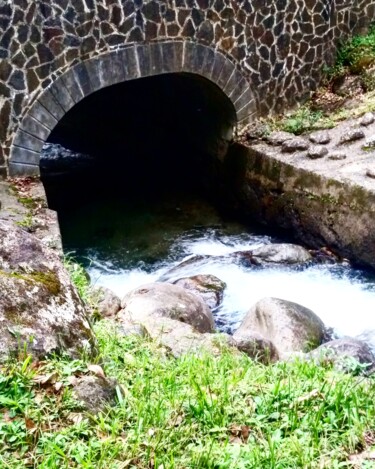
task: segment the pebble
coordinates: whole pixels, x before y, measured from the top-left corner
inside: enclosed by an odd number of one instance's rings
[[[354,128],[349,130],[344,134],[340,137],[339,144],[343,144],[355,141],[361,139],[365,137],[364,131],[362,129],[358,128]]]
[[[282,131],[275,131],[268,135],[266,139],[271,145],[281,145],[286,141],[296,137],[292,134],[288,132]]]
[[[322,158],[328,154],[328,150],[326,147],[319,145],[313,145],[309,147],[307,155],[310,159],[317,159]]]
[[[370,177],[371,178],[375,179],[375,169],[367,169],[366,172],[366,176]]]
[[[343,160],[347,158],[346,154],[342,153],[333,153],[328,156],[328,159],[333,160]]]
[[[330,142],[331,140],[331,138],[328,131],[318,131],[320,132],[316,132],[312,133],[309,137],[309,139],[312,143],[319,144],[326,144]]]
[[[365,114],[360,121],[360,125],[365,126],[371,125],[375,121],[375,117],[373,113],[369,112]]]
[[[366,139],[362,147],[363,150],[375,150],[375,135],[372,136]]]
[[[282,145],[282,152],[287,153],[292,153],[296,151],[298,151],[307,150],[309,146],[308,142],[304,139],[300,137],[295,137],[285,141]]]

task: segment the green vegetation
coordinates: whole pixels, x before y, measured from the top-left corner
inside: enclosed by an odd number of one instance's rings
[[[245,356],[226,351],[219,357],[189,355],[179,359],[169,357],[151,341],[134,337],[119,337],[107,321],[100,321],[95,326],[106,374],[118,380],[118,404],[103,413],[94,416],[84,412],[72,395],[72,378],[88,372],[86,359],[71,361],[61,358],[53,358],[44,362],[34,362],[29,358],[11,362],[2,367],[0,378],[0,467],[13,469],[29,467],[42,468],[218,468],[331,468],[352,467],[348,456],[365,450],[375,439],[375,378],[358,378],[333,372],[329,364],[322,368],[308,362],[280,363],[268,367],[254,362]],[[361,467],[375,467],[369,461]]]
[[[64,267],[68,272],[72,281],[76,287],[79,294],[83,301],[87,304],[90,300],[90,280],[88,275],[84,268],[78,263],[70,256],[66,255],[64,258]]]
[[[364,36],[357,35],[352,38],[343,44],[338,49],[336,63],[334,67],[328,70],[328,76],[333,77],[340,75],[347,74],[348,72],[356,74],[362,74],[371,67],[375,65],[375,24],[370,29],[368,34]]]

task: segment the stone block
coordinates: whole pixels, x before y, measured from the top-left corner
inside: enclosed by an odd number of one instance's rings
[[[215,58],[215,52],[212,48],[207,47],[203,66],[201,71],[202,75],[211,80],[213,67],[214,66]]]
[[[41,140],[46,141],[50,133],[50,129],[49,129],[43,125],[38,121],[28,114],[22,121],[20,128],[21,129],[29,134],[33,135]]]
[[[8,170],[7,166],[0,166],[0,179],[6,179],[7,175],[7,170]]]
[[[75,101],[73,100],[66,87],[62,79],[59,78],[47,89],[52,93],[56,100],[64,110],[66,113],[75,105]]]
[[[91,85],[91,92],[93,92],[102,89],[103,87],[101,80],[101,77],[99,64],[100,58],[95,58],[86,61],[82,63],[82,65],[86,70],[88,79]]]
[[[235,69],[227,83],[223,89],[223,90],[228,97],[238,86],[242,81],[243,80],[243,76],[240,72],[240,71]]]
[[[93,89],[91,83],[90,79],[89,74],[84,63],[80,63],[75,66],[72,70],[75,79],[82,92],[83,96],[85,97],[92,93],[96,89]]]
[[[39,165],[34,165],[21,163],[11,162],[9,165],[9,176],[12,177],[21,177],[23,176],[38,177],[40,176],[40,172]]]
[[[219,87],[223,90],[231,77],[235,69],[234,64],[227,59],[222,69],[217,81],[216,82]]]
[[[118,52],[122,57],[125,74],[125,79],[130,80],[135,79],[139,77],[139,71],[136,53],[135,47],[134,46],[128,47]]]
[[[163,71],[167,73],[171,73],[176,71],[176,59],[174,43],[170,42],[166,42],[166,43],[161,44],[161,46],[163,57]]]
[[[163,58],[161,46],[159,43],[152,43],[149,47],[150,52],[151,64],[150,74],[152,75],[159,74],[163,73]]]
[[[13,145],[19,147],[23,149],[28,149],[32,150],[36,152],[40,152],[43,146],[44,142],[44,141],[29,134],[21,130],[18,130],[15,137],[13,141]]]
[[[206,47],[199,44],[192,43],[190,42],[186,42],[185,45],[183,68],[184,71],[192,73],[197,73],[201,74],[204,67],[206,51],[207,49]]]
[[[28,114],[38,121],[44,126],[51,130],[55,127],[58,122],[58,120],[41,104],[37,101],[33,104],[33,105]]]
[[[244,92],[234,103],[234,105],[238,113],[243,107],[244,107],[251,102],[252,102],[254,97],[252,92],[249,87],[244,91]]]
[[[184,43],[180,41],[178,42],[173,42],[175,59],[175,71],[178,72],[182,70],[183,58]]]
[[[138,64],[141,78],[142,77],[149,76],[151,72],[151,61],[149,45],[147,44],[143,44],[141,45],[137,45],[136,47],[136,51],[138,58]]]
[[[11,150],[10,163],[22,163],[32,165],[39,165],[40,157],[40,153],[32,150],[27,149],[14,146],[12,146]]]
[[[211,78],[213,82],[217,83],[218,80],[222,70],[227,60],[224,55],[220,53],[216,53],[212,70]]]
[[[254,112],[254,108],[251,102],[248,106],[246,106],[239,111],[237,113],[237,120],[238,124],[244,125],[254,121],[256,117],[257,112]]]
[[[240,80],[234,88],[229,92],[228,91],[228,96],[231,100],[234,103],[245,91],[249,86],[249,84],[246,79],[242,76],[241,80]]]
[[[51,92],[48,89],[44,91],[44,93],[37,99],[58,122],[65,114],[64,110],[61,106],[56,100]]]
[[[75,79],[75,76],[72,69],[69,69],[65,74],[61,76],[61,78],[65,85],[68,91],[75,103],[77,103],[82,100],[84,96],[82,91],[80,87],[78,85]]]

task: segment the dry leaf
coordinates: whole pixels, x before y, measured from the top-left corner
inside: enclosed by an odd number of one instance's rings
[[[323,396],[321,392],[319,390],[315,389],[310,392],[296,399],[295,402],[300,403],[316,398],[323,398]],[[289,406],[292,407],[293,407],[294,404],[293,403]]]
[[[34,382],[42,386],[44,386],[48,384],[53,384],[56,382],[57,376],[58,376],[56,372],[51,373],[46,375],[36,375],[33,379]]]
[[[69,385],[74,386],[78,383],[78,378],[75,376],[73,375],[69,377],[68,380],[67,379]]]
[[[231,433],[230,442],[237,442],[236,438],[240,439],[240,441],[246,443],[248,440],[250,432],[250,427],[246,425],[231,424],[229,428],[229,432]]]
[[[9,423],[13,421],[14,419],[14,417],[11,417],[9,411],[7,410],[5,410],[0,412],[2,413],[2,418],[4,422]]]
[[[34,421],[26,417],[25,418],[25,424],[26,428],[30,433],[34,433],[37,429],[37,425],[33,422]]]
[[[71,413],[68,415],[68,419],[74,423],[74,424],[78,424],[82,422],[83,418],[83,414],[79,413]]]
[[[238,436],[234,436],[232,435],[229,439],[229,443],[232,444],[239,444],[239,445],[243,444],[243,441]]]
[[[60,380],[58,383],[57,381],[54,385],[54,388],[56,392],[59,392],[63,386],[63,384]]]
[[[91,364],[87,366],[87,369],[97,376],[105,379],[105,375],[104,371],[100,365]]]

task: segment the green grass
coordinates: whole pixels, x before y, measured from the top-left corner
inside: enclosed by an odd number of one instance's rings
[[[84,413],[72,396],[69,378],[88,372],[86,360],[69,361],[63,358],[53,358],[41,363],[32,362],[30,358],[5,364],[0,373],[0,467],[16,469],[28,467],[43,468],[216,468],[331,468],[348,467],[348,455],[360,451],[375,433],[375,378],[357,378],[306,362],[280,363],[267,367],[252,361],[245,356],[224,352],[220,357],[188,355],[179,359],[172,358],[150,341],[133,337],[119,337],[108,321],[100,321],[95,326],[106,376],[117,378],[121,390],[117,405],[96,416]],[[43,385],[38,384],[36,378],[41,376],[52,377]],[[62,383],[58,391],[53,382]]]

